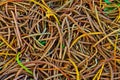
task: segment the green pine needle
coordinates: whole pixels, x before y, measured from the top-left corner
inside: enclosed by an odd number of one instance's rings
[[[27,72],[32,75],[33,75],[32,71],[30,71],[27,67],[23,65],[19,59],[19,57],[21,53],[19,51],[16,57],[16,60],[19,66],[20,66]]]

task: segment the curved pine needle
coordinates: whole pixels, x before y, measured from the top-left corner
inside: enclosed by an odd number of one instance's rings
[[[16,57],[16,60],[19,66],[21,66],[21,68],[22,68],[27,72],[32,75],[33,75],[32,71],[30,71],[27,67],[23,65],[19,59],[19,57],[21,53],[19,51]]]
[[[44,1],[45,0],[42,0],[43,4],[40,3],[34,0],[30,0],[30,2],[32,2],[38,5],[47,10],[46,13],[46,17],[50,18],[50,16],[53,16],[58,24],[60,25],[60,23],[54,12],[50,9]]]
[[[72,46],[76,43],[77,43],[78,40],[83,37],[90,35],[102,34],[102,32],[90,32],[92,33],[83,34],[74,40],[71,45],[70,48],[72,48]]]
[[[80,74],[78,68],[74,62],[74,60],[73,62],[70,58],[69,60],[73,65],[76,71],[76,80],[82,80],[80,78]]]
[[[119,31],[120,31],[120,29],[116,29],[118,30],[115,30],[102,38],[93,45],[93,47],[94,47],[106,38],[115,33]]]

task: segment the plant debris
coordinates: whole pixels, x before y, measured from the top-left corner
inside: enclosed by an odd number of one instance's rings
[[[0,0],[0,80],[120,80],[120,35],[120,0]]]

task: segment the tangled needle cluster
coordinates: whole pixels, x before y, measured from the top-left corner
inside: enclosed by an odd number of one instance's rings
[[[0,80],[120,80],[120,35],[120,1],[118,0],[61,0],[0,0]]]

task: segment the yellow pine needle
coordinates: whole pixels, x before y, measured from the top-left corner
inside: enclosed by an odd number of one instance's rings
[[[10,55],[7,50],[4,60],[7,58],[7,55]],[[11,47],[14,41],[15,37],[14,37],[10,43]]]
[[[58,19],[54,13],[53,12],[48,6],[45,2],[46,1],[42,0],[42,3],[48,8],[46,16],[49,18],[51,17],[49,16],[53,16],[57,22],[59,25],[60,23]]]
[[[16,54],[5,53],[3,52],[1,53],[0,54],[1,55],[6,55],[6,54],[10,56],[16,56]]]
[[[104,33],[104,30],[101,24],[101,22],[99,18],[99,14],[98,13],[96,5],[95,8],[95,13],[97,21],[99,25],[99,26]]]
[[[2,70],[0,70],[0,73],[4,72],[5,69],[12,63],[13,63],[15,58],[13,58],[11,59],[5,63],[2,67]]]
[[[116,69],[116,59],[115,61],[116,57],[116,53],[117,45],[118,35],[117,33],[115,42],[114,47],[114,57],[115,67]]]
[[[13,62],[15,58],[10,59],[8,62],[6,62],[3,68],[5,69],[7,66]]]
[[[53,16],[58,24],[60,25],[60,23],[57,17],[55,16],[57,15],[53,15]]]
[[[16,50],[4,39],[0,34],[0,39],[10,48],[14,51],[16,52]]]
[[[76,80],[82,80],[80,78],[80,74],[78,68],[74,62],[74,60],[73,62],[70,58],[69,60],[73,65],[76,71]]]
[[[97,73],[92,80],[99,80],[103,70],[104,66],[104,63],[101,68]]]
[[[48,8],[46,16],[49,18],[51,17],[49,16],[53,16],[58,23],[59,25],[60,23],[58,19],[54,13],[53,12],[48,6],[45,2],[46,1],[42,0],[42,2],[46,7],[47,8]]]
[[[102,34],[102,32],[90,32],[92,33],[83,34],[74,40],[71,45],[70,48],[72,48],[72,47],[80,38],[90,35]]]
[[[34,0],[29,0],[32,2],[38,5],[47,10],[46,13],[46,17],[50,18],[50,16],[53,16],[58,24],[60,24],[60,23],[54,12],[48,7],[44,0],[42,0],[42,2],[43,4],[40,3]]]
[[[120,59],[112,59],[114,60],[120,64]]]
[[[9,53],[8,54],[8,50],[5,55],[4,59],[5,61],[7,57]]]
[[[115,61],[119,64],[120,64],[120,59],[112,59]]]
[[[120,31],[120,29],[116,29],[118,30],[115,30],[102,38],[93,45],[93,47],[94,47],[106,38],[115,33],[119,31]]]
[[[118,8],[119,12],[119,13],[115,20],[113,21],[118,22],[120,18],[120,8]]]
[[[120,18],[120,16],[117,16],[113,22],[118,22],[118,21]]]
[[[1,6],[9,2],[10,1],[0,1],[0,6]]]
[[[49,8],[47,4],[46,4],[44,0],[41,0],[44,5],[48,8]]]
[[[0,1],[0,6],[4,5],[5,4],[10,2],[14,2],[16,0],[2,0],[4,1]]]
[[[99,74],[97,80],[99,80],[101,75],[104,68],[104,64],[103,63],[101,70],[100,68]]]
[[[107,4],[102,4],[104,5],[100,8],[103,9],[104,9],[106,5]]]

